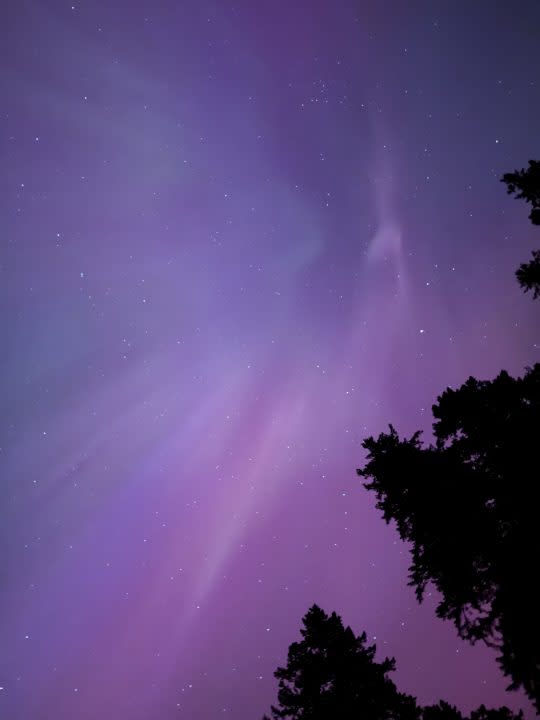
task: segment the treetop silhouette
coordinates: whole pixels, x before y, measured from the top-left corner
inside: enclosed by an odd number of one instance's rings
[[[538,448],[540,444],[540,363],[516,379],[503,370],[493,381],[479,381],[471,377],[458,390],[446,389],[433,407],[434,444],[423,445],[420,432],[402,440],[393,427],[376,439],[369,437],[362,443],[367,452],[367,464],[356,472],[367,480],[364,487],[375,492],[378,506],[387,522],[394,520],[401,538],[411,545],[412,562],[409,570],[410,584],[421,602],[427,586],[432,583],[442,595],[436,615],[454,622],[460,636],[473,643],[482,641],[498,650],[498,660],[505,675],[512,679],[511,689],[522,687],[540,710],[540,596],[536,577],[540,563]]]
[[[399,693],[387,675],[394,669],[394,660],[387,658],[380,663],[375,662],[375,646],[366,645],[366,634],[356,637],[349,627],[345,628],[340,618],[333,612],[329,617],[320,607],[313,605],[303,619],[302,641],[293,643],[289,649],[287,666],[278,668],[274,676],[279,680],[278,707],[272,707],[272,718],[283,718],[319,720],[334,718],[390,718],[399,716],[413,720],[417,717],[414,699]]]
[[[395,668],[395,660],[386,658],[380,662],[375,661],[376,645],[368,645],[365,631],[358,638],[349,627],[344,627],[341,618],[335,613],[328,615],[315,604],[303,618],[302,641],[290,644],[287,665],[276,670],[275,677],[279,680],[278,707],[272,706],[271,717],[275,720],[286,717],[292,720],[402,720],[466,720],[456,708],[442,701],[435,705],[422,708],[413,696],[399,692],[389,675]],[[515,715],[506,707],[491,711],[482,706],[471,714],[470,720],[522,720],[522,713]]]
[[[527,168],[504,174],[500,181],[506,184],[508,194],[515,195],[515,199],[522,199],[531,206],[529,218],[534,225],[540,225],[540,161],[530,160]],[[518,282],[525,292],[532,291],[534,300],[540,296],[540,250],[532,251],[533,259],[527,263],[521,264],[516,272]]]
[[[505,173],[502,178],[501,181],[507,185],[507,192],[511,195],[515,195],[515,199],[523,199],[532,206],[529,218],[533,224],[540,225],[540,161],[529,160],[527,169],[516,170],[512,173]]]

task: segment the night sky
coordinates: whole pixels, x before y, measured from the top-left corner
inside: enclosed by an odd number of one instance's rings
[[[314,601],[375,641],[380,653],[397,657],[396,684],[428,704],[444,697],[467,712],[481,703],[531,709],[520,694],[508,694],[491,652],[459,641],[453,626],[434,618],[435,596],[419,607],[406,583],[408,552],[392,527],[386,526],[354,472],[363,462],[362,439],[394,423],[401,434],[431,426],[430,405],[447,385],[459,385],[470,375],[488,379],[504,367],[515,375],[540,358],[539,306],[519,290],[513,271],[540,242],[523,204],[507,197],[499,177],[539,155],[540,99],[540,3],[502,1],[222,0],[8,0],[1,17],[0,144],[1,499],[0,510],[0,716],[9,720],[169,720],[258,719],[276,697],[273,672],[298,634],[302,615]]]

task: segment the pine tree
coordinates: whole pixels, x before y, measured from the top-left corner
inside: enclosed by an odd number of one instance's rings
[[[344,627],[341,619],[335,612],[328,616],[320,607],[313,605],[303,619],[302,640],[289,646],[287,666],[276,669],[275,676],[279,681],[278,706],[271,707],[271,719],[276,720],[286,718],[293,720],[522,720],[522,713],[515,715],[506,707],[490,710],[482,706],[472,713],[470,718],[464,718],[458,709],[441,700],[437,705],[421,708],[413,696],[399,692],[389,675],[395,668],[395,660],[386,658],[380,662],[375,661],[376,646],[367,644],[366,632],[357,637],[349,627]],[[270,720],[267,715],[262,720]]]
[[[540,710],[540,600],[537,578],[540,561],[538,455],[540,436],[540,363],[515,379],[503,370],[494,381],[481,381],[471,378],[458,390],[446,389],[433,408],[435,444],[423,446],[419,432],[402,440],[391,425],[390,432],[366,439],[363,444],[368,453],[366,466],[357,473],[367,480],[364,487],[375,492],[378,506],[387,522],[395,521],[400,537],[411,546],[410,581],[420,602],[429,583],[433,584],[442,597],[437,609],[437,616],[453,621],[461,637],[473,643],[482,641],[498,650],[498,659],[504,673],[512,679],[511,689],[523,688]]]
[[[366,634],[356,637],[349,627],[344,627],[340,617],[333,613],[329,616],[315,604],[303,618],[302,641],[293,643],[289,649],[287,666],[278,668],[274,676],[279,680],[278,707],[272,707],[272,719],[289,718],[293,720],[353,720],[361,717],[365,720],[384,720],[398,717],[408,720],[417,720],[418,714],[414,698],[398,692],[388,674],[394,670],[395,661],[388,658],[379,663],[374,660],[376,646],[366,644]]]
[[[540,161],[530,160],[527,169],[516,170],[512,173],[506,173],[500,180],[506,184],[508,194],[515,195],[516,199],[522,199],[531,206],[529,218],[534,225],[540,225]],[[532,291],[534,300],[540,296],[540,250],[532,251],[532,260],[527,263],[522,263],[516,272],[518,282],[525,292]]]

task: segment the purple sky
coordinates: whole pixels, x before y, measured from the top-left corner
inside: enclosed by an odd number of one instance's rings
[[[11,0],[1,19],[0,142],[0,294],[2,385],[0,644],[0,715],[7,720],[169,720],[258,719],[276,696],[273,671],[298,633],[301,617],[313,602],[342,614],[344,622],[376,639],[380,653],[397,657],[397,685],[428,703],[443,697],[467,711],[481,703],[531,708],[519,695],[509,695],[491,654],[458,641],[453,627],[434,618],[434,597],[420,608],[406,584],[407,550],[374,509],[374,497],[363,489],[354,471],[362,462],[361,440],[393,422],[402,433],[430,425],[430,406],[439,392],[472,374],[488,379],[503,367],[516,374],[539,358],[538,305],[520,292],[512,273],[539,242],[524,205],[506,197],[499,176],[538,155],[540,116],[539,2],[280,0],[144,0]]]

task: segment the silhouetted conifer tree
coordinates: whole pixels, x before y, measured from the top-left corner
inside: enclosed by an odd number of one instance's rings
[[[476,710],[472,712],[469,718],[464,717],[458,709],[444,701],[440,701],[437,705],[425,707],[421,709],[421,720],[513,720],[517,718],[522,719],[524,714],[521,711],[516,715],[508,708],[504,706],[496,709],[487,709],[483,704]]]
[[[274,675],[279,681],[278,701],[280,707],[272,707],[272,718],[290,718],[294,720],[326,720],[333,718],[344,720],[363,718],[370,720],[399,717],[415,720],[419,717],[414,698],[399,693],[388,675],[394,668],[394,660],[386,658],[380,664],[374,660],[375,646],[366,645],[366,633],[357,638],[349,627],[345,628],[340,618],[334,612],[329,616],[315,604],[303,618],[302,641],[294,643],[289,648],[287,666],[278,668]]]
[[[492,381],[479,381],[471,377],[459,390],[446,389],[433,407],[435,443],[424,447],[418,432],[408,439],[400,439],[394,428],[375,439],[371,436],[362,443],[367,452],[367,465],[357,473],[368,480],[364,486],[377,494],[377,505],[387,522],[395,520],[400,537],[411,545],[410,581],[420,602],[428,584],[432,583],[443,596],[436,610],[438,616],[453,621],[461,637],[473,643],[481,640],[498,650],[498,660],[504,673],[512,679],[511,689],[522,687],[540,710],[540,591],[537,578],[540,565],[540,481],[538,459],[540,443],[540,363],[519,378],[513,378],[503,371]]]
[[[271,712],[272,719],[289,718],[293,720],[465,720],[456,708],[442,701],[438,705],[420,708],[413,696],[398,692],[394,682],[387,676],[395,669],[395,660],[386,658],[380,663],[375,661],[376,646],[366,644],[366,634],[356,637],[349,627],[344,627],[340,617],[333,613],[329,616],[315,604],[303,618],[302,641],[293,643],[289,648],[287,666],[276,669],[275,676],[279,681],[278,707],[273,706]],[[482,706],[471,715],[470,720],[522,720],[522,714],[514,715],[509,709],[488,710]]]
[[[508,194],[515,195],[516,199],[522,199],[531,206],[529,218],[533,224],[540,225],[540,161],[530,160],[528,169],[517,170],[512,173],[506,173],[500,180],[506,184]],[[540,250],[532,253],[533,259],[527,263],[522,263],[516,272],[516,276],[521,287],[527,292],[531,289],[534,300],[540,296]]]

